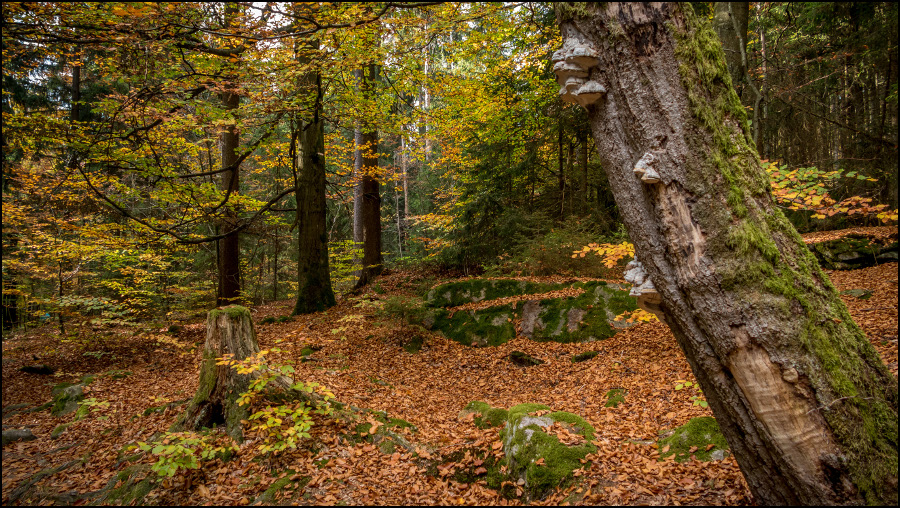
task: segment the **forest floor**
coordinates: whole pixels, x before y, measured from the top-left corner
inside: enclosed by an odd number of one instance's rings
[[[252,308],[261,349],[282,348],[268,357],[270,362],[293,365],[296,379],[319,382],[332,390],[340,402],[384,412],[417,426],[401,431],[418,453],[384,454],[371,444],[344,438],[355,431],[348,423],[317,416],[310,444],[271,459],[255,460],[252,439],[230,461],[206,461],[200,470],[168,479],[144,499],[149,504],[186,505],[214,504],[243,505],[252,503],[279,478],[296,479],[269,501],[281,504],[521,504],[521,499],[506,499],[481,480],[458,482],[453,470],[470,467],[476,450],[497,455],[498,428],[480,429],[458,414],[468,402],[479,400],[504,408],[531,401],[580,415],[595,427],[597,452],[581,473],[584,481],[531,504],[559,504],[566,500],[589,504],[678,504],[731,505],[752,504],[751,496],[733,457],[711,462],[659,460],[654,443],[660,432],[711,412],[692,403],[690,390],[675,390],[676,380],[693,380],[691,370],[666,325],[642,322],[602,342],[575,344],[540,343],[519,338],[498,347],[470,348],[431,333],[417,354],[403,348],[413,329],[395,319],[376,312],[377,302],[396,295],[414,295],[428,274],[396,271],[380,279],[368,293],[341,300],[330,310],[280,323],[260,324],[264,318],[289,315],[292,302],[283,301]],[[53,384],[80,379],[84,374],[102,374],[84,390],[96,402],[91,413],[53,440],[49,435],[58,425],[74,421],[72,415],[53,417],[48,410],[4,415],[3,428],[29,428],[38,439],[7,444],[2,451],[2,504],[80,504],[91,500],[84,495],[104,488],[128,464],[120,450],[168,429],[184,406],[175,405],[159,412],[145,410],[192,397],[197,387],[205,324],[199,317],[175,334],[162,331],[105,337],[100,335],[61,339],[47,327],[3,339],[2,407],[20,404],[37,405],[48,401]],[[842,295],[852,314],[896,377],[898,368],[898,264],[890,263],[859,270],[828,273],[839,290],[864,289],[873,291],[868,299]],[[541,365],[521,369],[506,358],[515,349],[546,361]],[[606,392],[612,388],[625,388],[625,402],[617,407],[604,407]],[[19,367],[42,362],[57,371],[53,376],[23,373]],[[597,349],[601,354],[586,362],[572,363],[571,355]],[[321,347],[306,362],[299,351],[306,345]]]

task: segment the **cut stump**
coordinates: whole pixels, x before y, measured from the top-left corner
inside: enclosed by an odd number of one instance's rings
[[[224,425],[228,434],[238,443],[243,443],[243,437],[241,420],[245,420],[249,417],[248,407],[236,404],[240,394],[248,390],[252,377],[248,374],[238,374],[237,370],[228,365],[217,365],[217,359],[229,354],[236,362],[260,352],[250,312],[244,307],[234,305],[212,310],[208,313],[206,328],[207,333],[197,392],[185,411],[173,427],[173,431],[194,430]]]

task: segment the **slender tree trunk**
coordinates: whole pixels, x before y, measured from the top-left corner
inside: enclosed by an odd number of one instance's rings
[[[715,2],[713,23],[715,30],[720,39],[733,84],[739,96],[743,98],[744,80],[747,71],[741,56],[741,41],[746,41],[748,30],[749,2]]]
[[[316,97],[311,123],[303,122],[299,137],[297,190],[296,195],[299,228],[298,239],[298,296],[293,314],[301,314],[320,311],[333,306],[336,302],[331,283],[328,256],[328,239],[326,223],[326,181],[324,147],[324,120],[320,118],[321,96],[321,85],[318,73],[311,73],[306,82],[311,82]]]
[[[217,242],[218,250],[218,279],[217,306],[236,303],[240,297],[241,286],[240,261],[240,233],[234,232]],[[222,173],[219,182],[220,190],[231,195],[237,193],[239,186],[239,167],[237,150],[240,142],[239,131],[235,123],[229,123],[220,136],[221,163],[223,168],[234,167]],[[220,93],[220,99],[225,110],[231,115],[239,107],[240,97],[236,92],[227,90]],[[226,203],[223,222],[224,231],[231,231],[237,226],[238,215],[233,206]],[[229,2],[225,7],[225,16],[227,24],[231,24],[240,10],[234,2]]]
[[[217,306],[225,305],[237,302],[240,296],[240,254],[239,233],[234,232],[217,242],[219,251],[218,260],[218,275],[219,279],[217,301]],[[239,132],[236,126],[231,123],[220,136],[222,167],[228,167],[236,164],[238,159],[237,149],[239,145]],[[235,167],[222,173],[219,184],[221,192],[234,194],[238,191],[239,183],[239,167]],[[237,109],[240,99],[236,93],[223,92],[220,97],[227,112]],[[232,206],[226,205],[223,229],[228,231],[236,227],[237,215]]]
[[[553,59],[581,67],[580,73],[565,72],[567,66],[557,66],[564,99],[586,106],[599,154],[623,218],[650,282],[641,297],[657,291],[655,311],[661,313],[681,346],[758,503],[766,505],[799,504],[897,504],[897,382],[849,314],[836,291],[790,223],[776,207],[749,132],[745,111],[730,83],[721,47],[709,23],[696,17],[688,4],[611,3],[607,4],[561,4],[558,11],[564,44]]]
[[[379,139],[377,129],[370,126],[361,130],[358,137],[360,150],[357,159],[361,178],[358,185],[359,196],[354,214],[354,236],[360,233],[363,246],[362,267],[355,288],[361,288],[383,271],[382,247],[381,208],[380,183],[378,179],[378,145]],[[362,84],[364,90],[369,91],[373,82],[377,80],[381,67],[376,64],[368,64]],[[361,210],[361,231],[356,230],[356,210]]]

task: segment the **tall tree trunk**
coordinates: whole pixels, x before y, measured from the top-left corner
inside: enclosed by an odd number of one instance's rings
[[[235,122],[229,123],[220,135],[221,164],[223,168],[231,168],[221,174],[219,182],[220,190],[229,195],[235,194],[239,187],[239,170],[237,150],[240,142],[234,111],[239,107],[240,97],[235,91],[226,90],[218,94],[224,108]],[[239,233],[234,232],[217,242],[218,252],[217,260],[218,276],[217,306],[236,303],[240,297],[241,286],[240,263],[240,243]],[[226,232],[233,230],[237,226],[238,216],[232,205],[226,203],[222,225]],[[224,13],[227,25],[232,24],[240,9],[235,2],[228,2],[225,7]]]
[[[236,303],[240,296],[240,260],[239,233],[235,232],[217,242],[218,246],[218,287],[217,302],[218,306]],[[222,168],[226,168],[235,165],[238,160],[239,132],[235,124],[229,124],[220,136]],[[239,183],[239,165],[221,173],[219,184],[221,192],[233,194],[238,191]],[[227,231],[235,229],[237,221],[237,214],[232,206],[226,205],[223,223],[223,229]],[[221,100],[226,110],[232,111],[238,108],[240,98],[236,93],[222,92]]]
[[[297,206],[297,220],[299,224],[298,243],[298,295],[293,314],[301,314],[320,311],[333,306],[336,302],[330,278],[328,254],[328,239],[326,223],[326,185],[324,135],[324,121],[320,116],[322,92],[319,73],[313,72],[306,77],[306,85],[311,87],[316,97],[311,122],[303,122],[299,138],[299,149],[296,154],[298,169],[296,198]]]
[[[562,98],[585,105],[602,162],[623,218],[650,283],[642,287],[647,295],[655,284],[657,307],[680,345],[759,504],[792,504],[897,503],[897,379],[888,371],[797,233],[774,204],[767,178],[752,143],[745,112],[730,82],[721,46],[709,23],[696,17],[688,4],[611,3],[607,4],[561,4],[558,12],[564,44],[554,56],[558,78],[564,87]]]
[[[715,30],[722,44],[725,58],[733,84],[739,96],[743,98],[744,80],[747,71],[742,58],[742,41],[747,41],[749,10],[749,2],[715,2],[713,22]]]
[[[355,208],[361,211],[360,219],[362,231],[358,232],[354,223],[354,235],[361,234],[363,249],[362,267],[355,288],[361,288],[383,271],[382,243],[380,183],[378,179],[378,145],[379,139],[377,129],[371,126],[371,119],[368,126],[359,131],[358,140],[359,153],[357,159],[361,178],[358,185],[359,199]],[[380,66],[376,64],[368,64],[362,84],[364,90],[369,91],[380,72]],[[357,219],[355,210],[354,222]]]

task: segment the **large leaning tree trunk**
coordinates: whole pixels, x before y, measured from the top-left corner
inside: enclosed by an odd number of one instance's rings
[[[564,45],[553,57],[563,99],[585,106],[604,169],[641,263],[632,263],[631,278],[638,282],[639,302],[662,316],[680,345],[759,504],[897,504],[897,382],[851,317],[831,283],[792,226],[773,203],[769,183],[749,134],[745,111],[733,89],[721,47],[709,23],[696,17],[688,4],[611,3],[557,5]]]
[[[315,71],[308,71],[301,81],[301,91],[314,97],[310,121],[300,121],[297,148],[294,152],[297,174],[296,192],[298,232],[298,294],[293,314],[304,314],[324,310],[336,304],[330,277],[328,254],[328,238],[326,220],[326,182],[324,136],[324,121],[321,117],[322,95],[320,75]],[[308,65],[310,58],[303,58],[300,62]]]

